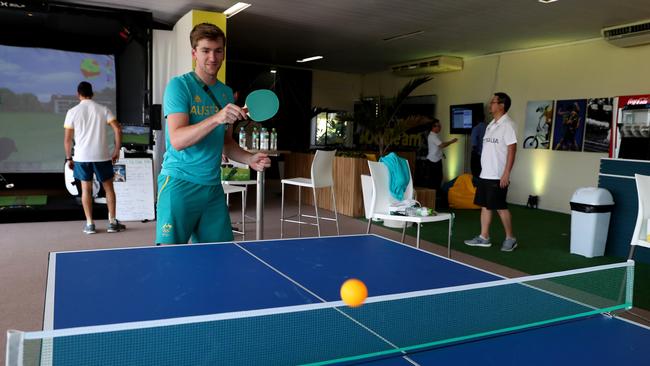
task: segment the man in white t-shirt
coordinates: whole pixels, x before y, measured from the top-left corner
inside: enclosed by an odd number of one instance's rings
[[[506,236],[501,248],[502,251],[512,252],[517,246],[517,241],[513,234],[511,213],[508,209],[506,199],[510,178],[510,174],[515,160],[517,139],[516,134],[515,122],[506,114],[511,104],[511,99],[506,93],[495,93],[490,103],[490,111],[494,119],[488,125],[485,132],[481,156],[481,163],[482,169],[475,196],[474,203],[481,206],[481,232],[479,236],[465,241],[465,245],[487,247],[491,246],[489,229],[492,218],[492,211],[496,210],[502,222]]]
[[[80,103],[67,112],[64,124],[65,133],[64,144],[67,165],[74,170],[74,177],[80,181],[82,190],[81,201],[87,221],[82,231],[87,234],[94,234],[96,231],[92,216],[93,201],[92,193],[93,173],[101,183],[106,193],[106,198],[109,214],[108,233],[123,231],[126,227],[117,221],[115,213],[116,201],[113,185],[114,170],[112,165],[118,160],[121,143],[121,129],[118,122],[108,108],[93,101],[93,92],[91,83],[83,81],[78,85],[77,92]],[[113,129],[114,135],[114,146],[113,153],[109,152],[109,147],[107,143],[107,125]],[[74,142],[74,161],[72,155],[73,140]]]
[[[443,177],[443,167],[442,160],[444,156],[442,149],[458,141],[456,137],[452,139],[444,142],[440,139],[439,134],[441,131],[441,125],[438,119],[434,119],[430,132],[427,138],[428,146],[428,153],[426,157],[427,169],[428,187],[434,189],[439,192]]]

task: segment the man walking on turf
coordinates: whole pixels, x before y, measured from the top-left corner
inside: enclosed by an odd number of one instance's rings
[[[514,250],[517,246],[517,241],[513,234],[511,213],[508,209],[506,199],[508,188],[510,184],[510,174],[515,160],[517,139],[516,135],[515,122],[506,114],[511,105],[511,99],[506,93],[495,93],[490,103],[490,109],[493,119],[486,128],[481,155],[481,164],[482,168],[474,200],[475,204],[481,206],[481,232],[479,236],[464,242],[467,246],[491,247],[489,232],[492,216],[492,211],[496,210],[502,222],[505,231],[506,237],[502,244],[501,250],[509,252]]]

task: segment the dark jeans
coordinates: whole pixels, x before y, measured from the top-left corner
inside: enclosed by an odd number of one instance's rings
[[[426,166],[426,177],[427,175],[426,186],[428,188],[435,189],[437,192],[440,191],[443,175],[443,167],[442,160],[434,163],[429,160],[425,160]]]
[[[478,178],[480,175],[482,169],[481,164],[481,154],[474,151],[472,151],[471,154],[471,159],[470,163],[471,169],[471,173],[473,177]]]

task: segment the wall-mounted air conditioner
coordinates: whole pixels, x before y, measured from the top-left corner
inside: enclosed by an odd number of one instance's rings
[[[437,56],[435,57],[408,62],[391,66],[393,73],[403,76],[410,76],[444,72],[459,71],[463,69],[463,59],[459,57],[447,56]]]
[[[631,47],[650,43],[650,20],[646,20],[633,23],[609,27],[603,28],[601,31],[603,38],[607,41],[619,47]]]

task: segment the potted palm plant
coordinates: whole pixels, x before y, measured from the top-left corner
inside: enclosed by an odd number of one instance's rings
[[[378,156],[383,156],[389,152],[390,148],[398,143],[404,133],[432,122],[431,117],[419,115],[400,117],[399,112],[404,103],[411,93],[420,86],[432,79],[430,76],[423,76],[411,80],[401,88],[393,98],[386,98],[381,96],[373,99],[367,99],[361,98],[360,106],[357,107],[352,118],[357,125],[371,132],[373,142],[378,148]]]

